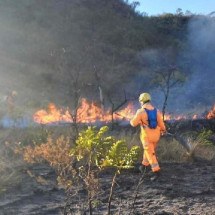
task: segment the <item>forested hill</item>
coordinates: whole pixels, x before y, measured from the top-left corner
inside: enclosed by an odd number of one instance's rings
[[[17,1],[9,0],[0,2],[0,35],[1,95],[11,90],[17,90],[21,104],[28,108],[35,108],[52,101],[60,105],[75,106],[80,96],[99,101],[103,99],[106,106],[124,99],[125,94],[128,99],[135,99],[141,91],[150,91],[158,103],[163,102],[163,95],[162,90],[166,90],[166,77],[170,76],[170,82],[169,109],[181,106],[182,102],[186,107],[213,105],[214,97],[215,41],[214,37],[215,18],[211,17],[192,15],[187,16],[181,13],[167,14],[155,17],[151,17],[135,12],[135,5],[129,5],[121,0],[23,0]]]

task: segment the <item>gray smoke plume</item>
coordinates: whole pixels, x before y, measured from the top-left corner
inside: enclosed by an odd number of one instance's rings
[[[188,71],[190,75],[183,88],[184,90],[184,94],[178,97],[177,97],[181,104],[185,103],[187,105],[181,107],[191,109],[195,108],[203,110],[206,110],[212,106],[215,102],[215,40],[215,17],[199,16],[194,17],[190,21],[188,27],[188,48],[184,54],[189,60],[189,64]]]
[[[23,107],[29,105],[29,99],[32,102],[36,102],[36,98],[42,93],[43,85],[43,81],[39,78],[39,74],[45,72],[46,68],[43,67],[38,60],[39,59],[48,53],[46,49],[47,47],[48,37],[47,33],[43,28],[39,29],[36,24],[28,20],[22,20],[22,13],[21,6],[27,12],[25,5],[21,3],[16,5],[10,1],[6,2],[1,2],[0,9],[0,17],[1,21],[0,26],[0,74],[1,78],[0,85],[0,97],[2,98],[10,93],[11,91],[16,90],[18,94],[17,97],[17,102]]]
[[[152,77],[152,73],[157,70],[162,72],[162,67],[165,69],[173,62],[185,76],[186,78],[183,84],[177,85],[170,90],[170,94],[168,100],[168,104],[167,111],[170,113],[181,114],[183,113],[192,115],[195,113],[201,114],[208,111],[215,102],[215,35],[215,17],[199,16],[193,16],[190,20],[187,26],[187,32],[186,49],[177,53],[177,57],[174,56],[174,49],[170,48],[157,50],[158,49],[143,50],[137,57],[141,67],[140,71],[137,77],[134,81],[136,84],[136,91],[140,93],[148,90],[152,95],[155,106],[156,104],[161,110],[164,99],[164,95],[160,89],[148,82]],[[167,63],[165,66],[165,60]]]
[[[67,21],[67,17],[62,15],[65,10],[72,16],[76,11],[71,12],[73,7],[67,9],[68,1],[56,1],[56,8],[52,6],[52,1],[33,1],[20,0],[20,1],[9,0],[7,1],[0,1],[0,74],[0,92],[1,110],[3,109],[5,96],[13,90],[17,90],[17,102],[20,107],[21,111],[26,111],[31,107],[39,107],[41,99],[43,103],[52,101],[56,103],[54,99],[63,97],[65,93],[65,89],[56,85],[56,80],[54,72],[58,69],[52,68],[54,60],[50,61],[50,56],[56,55],[56,60],[60,58],[55,52],[59,51],[59,56],[65,52],[64,45],[69,43],[72,48],[70,52],[79,53],[78,48],[85,44],[83,39],[88,40],[85,33],[81,32],[80,25],[84,24],[78,15],[74,22]],[[194,16],[190,20],[187,31],[187,49],[178,54],[178,58],[175,64],[184,65],[184,69],[187,79],[183,86],[177,87],[171,91],[168,103],[168,110],[172,112],[176,111],[181,112],[185,112],[192,111],[196,108],[207,110],[214,102],[215,83],[215,41],[214,37],[215,29],[215,17]],[[152,95],[155,104],[162,108],[163,94],[154,86],[150,88],[150,72],[152,64],[161,64],[160,55],[171,53],[170,49],[165,50],[142,50],[138,57],[138,61],[142,63],[138,69],[135,69],[135,74],[131,74],[134,79],[125,86],[131,93],[128,98],[135,94],[136,98],[142,91],[150,91]],[[150,65],[146,65],[142,58],[150,60]],[[60,10],[62,13],[57,16],[55,12]],[[62,26],[70,26],[70,29],[63,29]],[[79,1],[70,1],[78,4]],[[89,65],[84,61],[86,65],[87,70]],[[62,92],[58,95],[60,88]],[[80,44],[76,46],[78,40]],[[78,54],[74,56],[82,56]],[[85,79],[89,79],[88,75]],[[85,25],[88,26],[88,21]]]

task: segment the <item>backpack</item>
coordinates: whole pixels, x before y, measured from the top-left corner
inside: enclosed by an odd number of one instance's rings
[[[144,108],[147,114],[148,118],[148,124],[149,128],[154,129],[157,127],[157,110],[155,107],[153,110],[149,110],[145,108]]]

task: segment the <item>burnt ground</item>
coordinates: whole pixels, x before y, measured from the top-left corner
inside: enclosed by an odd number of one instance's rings
[[[142,174],[132,171],[124,171],[118,178],[116,188],[114,192],[112,207],[112,214],[150,214],[163,215],[188,214],[192,215],[199,214],[210,215],[215,214],[215,164],[211,162],[196,161],[191,163],[162,163],[162,175],[157,181],[153,182],[150,179],[151,173],[148,173],[143,176],[143,180],[139,187],[136,200],[133,207],[134,197],[136,194],[136,189]],[[110,189],[111,173],[104,173],[101,178],[103,194],[101,194],[99,200],[104,203],[94,209],[94,214],[107,214],[107,202],[107,197]],[[70,208],[72,212],[67,214],[81,214],[75,208],[78,204],[78,200],[81,199],[81,194],[77,200],[77,198],[71,199]]]
[[[63,209],[65,205],[65,200],[66,196],[64,190],[57,187],[55,179],[56,177],[54,171],[48,167],[44,165],[36,165],[29,167],[16,167],[14,175],[9,180],[7,184],[0,194],[0,215],[28,215],[32,214],[43,215],[48,215],[63,214]],[[13,178],[13,177],[15,177],[15,182]],[[11,180],[13,184],[10,183]]]
[[[111,210],[112,214],[120,214],[124,215],[129,214],[134,214],[179,215],[183,214],[194,215],[198,214],[205,215],[210,215],[215,214],[215,163],[210,161],[198,160],[194,161],[189,161],[182,163],[161,163],[162,173],[161,177],[155,182],[150,181],[150,173],[145,174],[142,182],[139,187],[135,204],[133,205],[137,185],[143,174],[130,170],[123,170],[121,174],[117,178],[117,184],[114,191],[113,200]],[[0,215],[29,215],[33,214],[42,215],[57,215],[64,214],[64,207],[67,201],[66,214],[89,214],[86,208],[86,190],[76,188],[76,195],[71,195],[68,202],[66,199],[66,195],[64,191],[56,186],[56,177],[54,171],[46,165],[39,164],[28,166],[22,163],[16,162],[16,156],[12,166],[4,169],[0,176],[2,180],[5,173],[11,176],[3,183],[1,180],[0,195]],[[92,212],[99,215],[107,214],[108,198],[113,172],[112,170],[108,170],[100,174],[101,190],[98,199],[94,203],[95,207]],[[12,158],[9,154],[8,158]]]

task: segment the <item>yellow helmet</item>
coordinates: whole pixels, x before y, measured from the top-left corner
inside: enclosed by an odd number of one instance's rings
[[[141,93],[143,94],[140,94],[139,98],[139,102],[143,102],[144,103],[148,101],[151,101],[151,97],[150,94],[146,93]]]

